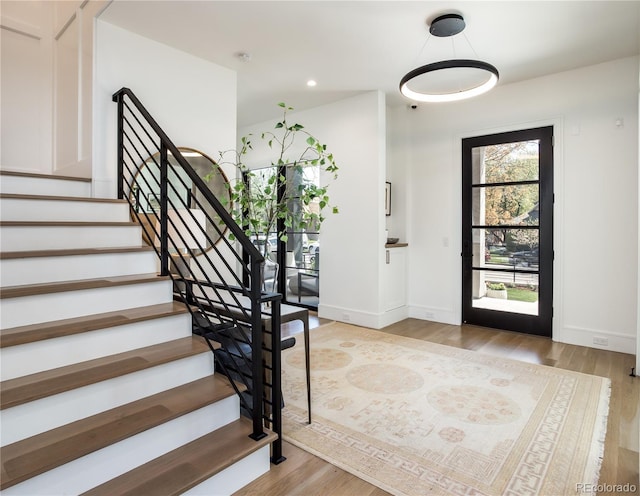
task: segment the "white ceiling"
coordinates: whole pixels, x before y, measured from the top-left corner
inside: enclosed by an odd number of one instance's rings
[[[398,83],[403,75],[417,66],[443,59],[457,58],[478,58],[498,67],[502,85],[640,53],[640,1],[466,1],[298,1],[136,0],[114,0],[100,19],[236,71],[238,75],[238,125],[248,125],[280,115],[276,103],[284,101],[298,110],[337,100],[364,91],[379,89],[386,93],[388,105],[404,105],[409,103],[398,94]],[[456,11],[464,16],[467,26],[463,33],[451,39],[429,36],[427,23],[437,15]],[[241,52],[251,53],[251,60],[243,63],[237,55]],[[315,79],[318,84],[314,89],[306,86],[307,79]]]

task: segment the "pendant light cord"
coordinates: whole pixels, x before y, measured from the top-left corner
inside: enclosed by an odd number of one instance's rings
[[[467,43],[471,49],[474,54],[475,58],[479,58],[477,53],[470,42],[465,32],[463,32],[461,33],[467,42]]]
[[[429,32],[425,41],[417,55],[414,60],[411,66],[415,66],[418,62],[418,60],[422,55],[429,41],[432,37],[432,36]]]

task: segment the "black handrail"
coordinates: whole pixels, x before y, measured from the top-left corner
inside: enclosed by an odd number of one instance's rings
[[[118,182],[117,187],[118,197],[129,202],[133,218],[141,224],[144,235],[159,257],[161,275],[170,276],[173,281],[174,299],[185,303],[192,314],[194,332],[205,337],[216,358],[216,365],[229,379],[240,399],[242,409],[253,421],[252,439],[266,437],[265,424],[279,436],[272,446],[272,462],[282,462],[280,360],[280,294],[269,294],[262,291],[262,269],[265,259],[222,204],[188,162],[130,89],[122,88],[112,96],[118,106]],[[204,212],[208,224],[215,229],[220,237],[219,241],[211,239],[205,227],[199,224],[192,207]],[[141,208],[141,189],[150,191],[145,200],[157,203],[157,209]],[[195,187],[203,200],[190,193],[185,198],[180,192],[185,189],[190,192]],[[178,173],[178,169],[184,171],[192,183],[188,186]],[[268,318],[262,313],[263,305],[269,305]],[[211,216],[205,207],[212,208],[215,215]],[[226,228],[233,236],[223,236]],[[169,160],[169,155],[175,160],[177,166]],[[270,322],[268,330],[264,322]]]

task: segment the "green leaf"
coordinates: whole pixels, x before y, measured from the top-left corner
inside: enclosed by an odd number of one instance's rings
[[[315,144],[316,140],[311,136],[310,136],[306,139],[306,143],[311,146],[313,146]]]
[[[333,215],[334,214],[338,214],[339,212],[338,207],[336,206],[334,206],[332,210]]]
[[[285,106],[287,105],[283,102],[279,102],[278,105],[279,106],[283,108],[287,107]]]
[[[284,127],[284,124],[282,122],[278,122],[275,126],[276,129]]]

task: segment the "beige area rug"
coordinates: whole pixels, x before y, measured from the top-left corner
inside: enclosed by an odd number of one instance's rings
[[[395,495],[535,495],[554,496],[589,493],[589,486],[597,483],[604,441],[611,381],[604,378],[500,358],[339,323],[330,323],[311,332],[312,424],[307,424],[304,355],[300,345],[283,352],[284,436],[286,440]]]

